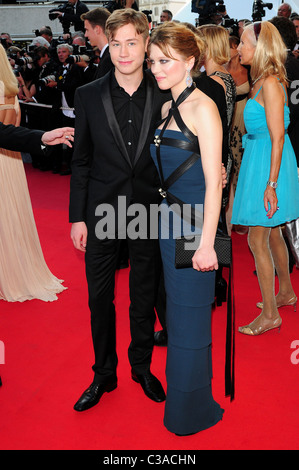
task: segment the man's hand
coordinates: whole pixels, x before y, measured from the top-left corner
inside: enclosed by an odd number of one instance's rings
[[[74,141],[74,128],[66,127],[62,128],[58,128],[51,131],[46,132],[42,135],[42,139],[41,139],[44,145],[50,145],[65,144],[69,146],[70,147],[72,147],[71,141]]]
[[[72,224],[71,233],[70,235],[74,245],[76,249],[85,252],[86,250],[87,232],[87,228],[85,222],[77,222]]]

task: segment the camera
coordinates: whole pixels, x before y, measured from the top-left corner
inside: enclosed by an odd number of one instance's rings
[[[95,54],[93,48],[88,48],[85,46],[76,45],[72,45],[73,49],[73,54],[69,56],[66,60],[66,63],[68,63],[72,64],[84,61],[86,62],[90,62],[95,58]]]
[[[77,63],[80,62],[88,62],[90,61],[90,57],[88,55],[84,54],[80,55],[70,55],[70,56],[66,58],[65,62],[71,64]]]
[[[152,12],[152,10],[143,10],[142,13],[144,13],[147,17],[148,22],[151,23],[152,21],[152,16],[151,18]]]
[[[238,21],[237,19],[227,18],[223,18],[221,25],[222,26],[228,31],[229,35],[237,36],[238,38],[238,32],[239,28]]]
[[[271,3],[265,3],[261,0],[254,0],[253,6],[252,9],[252,17],[253,21],[261,21],[262,17],[266,16],[265,15],[265,8],[268,8],[270,11],[273,7],[273,4]]]
[[[199,17],[208,17],[215,14],[216,13],[225,13],[226,9],[225,5],[223,0],[192,0],[191,7],[191,11],[199,14]]]
[[[56,81],[56,79],[55,75],[49,75],[45,77],[40,79],[39,82],[40,85],[44,85],[45,86],[52,81]]]
[[[61,4],[57,6],[57,7],[50,10],[49,11],[49,19],[52,21],[58,18],[59,18],[59,13],[73,12],[73,8],[70,4],[66,3],[67,4]]]
[[[61,23],[63,27],[63,33],[65,34],[70,32],[70,30],[71,22],[66,20],[58,14],[61,13],[70,13],[72,14],[74,10],[72,5],[68,3],[65,4],[61,4],[57,6],[57,7],[50,10],[49,11],[49,19],[52,21],[58,18]]]
[[[23,66],[27,66],[28,64],[32,64],[34,62],[33,57],[29,56],[23,56],[25,57],[16,58],[14,59],[16,64],[16,65]]]

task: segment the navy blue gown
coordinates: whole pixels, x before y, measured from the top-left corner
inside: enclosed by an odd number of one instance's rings
[[[198,272],[192,268],[182,269],[175,269],[175,239],[178,235],[178,225],[185,236],[194,232],[194,228],[184,222],[184,227],[180,216],[174,213],[168,218],[168,203],[163,199],[160,221],[159,235],[161,252],[163,263],[167,304],[166,317],[168,337],[167,363],[166,367],[167,395],[165,407],[164,424],[169,431],[181,435],[192,434],[208,428],[214,425],[222,419],[223,411],[213,398],[211,389],[212,369],[211,309],[215,292],[215,271],[205,272]],[[205,181],[200,157],[195,164],[171,186],[170,190],[172,194],[188,204],[204,204],[205,192]],[[160,147],[161,163],[165,180],[173,171],[191,155],[192,151],[180,148],[176,144],[178,140],[183,141],[188,140],[182,131],[166,130],[163,135]],[[155,145],[151,145],[151,155],[159,171],[157,162]],[[197,153],[199,153],[197,137]],[[161,132],[157,129],[156,136]]]

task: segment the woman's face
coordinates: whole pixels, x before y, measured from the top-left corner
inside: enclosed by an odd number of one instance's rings
[[[238,48],[237,50],[237,45],[234,45],[230,47],[230,55],[231,59],[233,59],[237,57],[238,55],[239,57]]]
[[[248,30],[244,31],[241,37],[240,43],[238,47],[238,52],[240,56],[240,61],[242,65],[251,65],[252,63],[255,51],[255,47],[252,42],[252,32]]]
[[[185,81],[189,64],[189,61],[186,60],[171,47],[169,47],[169,53],[173,58],[166,56],[158,46],[153,43],[150,48],[150,53],[148,61],[152,72],[157,82],[160,89],[165,90],[170,89],[184,83],[185,85]]]

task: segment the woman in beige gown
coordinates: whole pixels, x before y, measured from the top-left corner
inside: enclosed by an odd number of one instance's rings
[[[37,299],[44,301],[52,301],[57,300],[57,294],[66,289],[62,284],[62,280],[57,279],[50,271],[45,261],[41,247],[33,214],[29,192],[24,167],[20,153],[6,150],[0,148],[0,299],[12,302],[22,302],[26,300]],[[20,111],[17,97],[18,89],[17,81],[12,71],[4,50],[0,45],[0,121],[6,124],[20,125]]]

